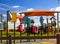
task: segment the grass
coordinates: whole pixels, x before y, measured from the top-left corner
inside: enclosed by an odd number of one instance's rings
[[[42,36],[54,36],[54,34],[43,34],[42,32]],[[21,32],[16,32],[15,35],[16,37],[20,37],[20,33]],[[7,36],[6,32],[2,32],[2,37],[6,37]],[[14,36],[14,32],[9,32],[8,35]],[[27,33],[23,33],[22,35],[21,33],[21,36],[27,36]],[[35,34],[35,36],[41,36],[41,34]],[[34,34],[30,34],[30,36],[34,36]],[[0,36],[1,38],[1,34],[0,32]]]
[[[42,36],[54,36],[54,34],[46,34],[42,33]],[[15,31],[15,36],[18,37],[19,36],[20,37],[20,32]],[[2,31],[2,37],[6,37],[7,35],[6,36],[6,31]],[[12,32],[8,31],[8,35],[14,36],[14,32]],[[23,33],[21,36],[27,36],[27,33]],[[41,36],[41,34],[35,34],[35,36]],[[30,36],[34,36],[34,34],[30,34]],[[60,30],[60,28],[58,29],[57,27],[56,30]],[[1,36],[1,30],[0,32],[0,38]]]

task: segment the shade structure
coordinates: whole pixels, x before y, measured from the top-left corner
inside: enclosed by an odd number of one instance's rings
[[[54,11],[42,10],[34,10],[30,11],[22,12],[19,14],[25,14],[25,16],[54,16],[55,11],[54,13]]]
[[[17,15],[17,17],[22,24],[23,19],[22,16]]]

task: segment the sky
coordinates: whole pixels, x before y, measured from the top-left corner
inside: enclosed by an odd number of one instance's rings
[[[18,12],[22,11],[26,11],[27,9],[32,8],[35,10],[48,10],[52,8],[55,8],[57,5],[57,0],[0,0],[0,14],[6,14],[7,9],[8,10]]]
[[[6,17],[6,11],[9,10],[12,12],[12,11],[15,12],[20,12],[29,10],[33,9],[34,10],[50,10],[52,8],[56,8],[58,4],[58,1],[56,0],[0,0],[0,14],[1,14],[5,15],[3,16]],[[6,19],[5,17],[4,19]]]

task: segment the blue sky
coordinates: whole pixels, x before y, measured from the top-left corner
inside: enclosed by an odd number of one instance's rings
[[[58,3],[57,4],[57,0],[0,0],[0,14],[2,14],[6,15],[6,11],[9,10],[15,12],[28,11],[26,10],[31,8],[35,10],[51,10],[49,9],[57,7]],[[37,19],[39,19],[38,17]],[[34,18],[35,18],[35,17],[34,16]]]
[[[17,12],[21,11],[25,11],[30,8],[32,8],[36,10],[40,10],[38,9],[43,10],[48,10],[52,8],[55,8],[57,5],[57,0],[0,0],[0,14],[6,14],[7,9],[8,10]]]

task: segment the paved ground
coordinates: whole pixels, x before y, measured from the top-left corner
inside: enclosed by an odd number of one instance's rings
[[[32,40],[29,41],[31,42],[27,42],[27,40],[22,40],[22,42],[20,43],[20,40],[15,40],[15,44],[52,44],[53,42],[55,44],[56,43],[56,39],[46,39],[40,40],[42,39],[37,39],[36,41]],[[4,40],[3,39],[2,44],[6,44],[6,40]],[[12,44],[14,44],[14,41],[12,41]],[[0,44],[1,44],[1,43],[0,42]]]

